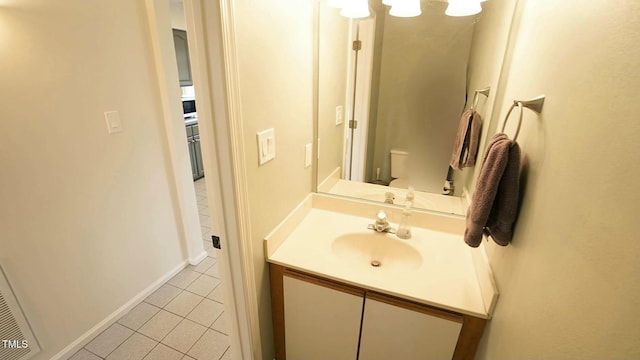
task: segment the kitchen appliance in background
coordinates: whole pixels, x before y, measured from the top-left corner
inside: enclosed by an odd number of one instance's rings
[[[183,112],[185,120],[190,119],[197,118],[196,107],[195,98],[191,99],[187,99],[183,98],[182,100]]]
[[[181,97],[183,108],[183,112],[185,120],[190,119],[197,118],[195,98],[195,91],[193,86],[181,86],[181,93],[182,91]]]
[[[187,138],[187,142],[189,149],[190,157],[193,179],[194,181],[203,177],[204,175],[204,168],[203,164],[199,130],[197,122],[195,123],[186,125]]]
[[[194,86],[181,86],[182,94],[181,98],[182,102],[184,118],[187,136],[187,142],[189,150],[193,179],[196,180],[203,177],[204,175],[200,138],[196,108]]]

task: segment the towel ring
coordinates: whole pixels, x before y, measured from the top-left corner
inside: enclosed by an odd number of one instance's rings
[[[506,125],[507,122],[511,113],[516,106],[519,108],[519,116],[517,128],[514,136],[512,140],[516,141],[518,135],[520,130],[523,117],[523,106],[521,102],[518,102],[514,101],[514,102],[511,106],[504,120],[501,132],[504,133]]]
[[[545,95],[541,95],[537,97],[529,100],[514,100],[514,101],[506,115],[503,124],[501,132],[504,133],[505,127],[511,113],[516,106],[519,108],[519,117],[516,132],[512,140],[515,142],[520,131],[523,117],[523,108],[528,108],[538,113],[542,111],[543,103],[544,105]]]
[[[473,101],[471,109],[475,109],[477,106],[479,99],[479,94],[481,94],[485,96],[487,98],[490,92],[490,87],[486,87],[486,88],[475,90]]]

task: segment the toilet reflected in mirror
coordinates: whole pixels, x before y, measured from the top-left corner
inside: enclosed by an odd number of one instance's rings
[[[391,187],[404,189],[408,189],[409,185],[408,173],[409,159],[409,154],[406,150],[395,148],[390,149],[391,169],[391,176],[393,180],[389,183],[390,188]]]

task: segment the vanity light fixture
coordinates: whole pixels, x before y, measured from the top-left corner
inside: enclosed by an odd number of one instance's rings
[[[328,0],[328,6],[334,8],[341,8],[340,14],[343,16],[356,19],[370,16],[368,0]],[[422,14],[420,0],[382,0],[383,5],[392,6],[388,14],[398,17],[415,17]],[[480,3],[488,0],[448,0],[448,6],[445,12],[446,15],[458,17],[479,14],[482,10]]]
[[[328,6],[332,8],[342,9],[344,6],[344,0],[328,0]]]
[[[392,6],[389,12],[390,15],[398,17],[415,17],[421,15],[420,0],[393,0],[391,6]]]
[[[483,11],[479,3],[486,0],[448,0],[448,6],[445,12],[446,15],[459,17],[462,16],[468,16],[477,14]]]
[[[351,18],[365,18],[370,16],[369,6],[368,4],[368,0],[345,0],[344,5],[340,13],[343,16]]]

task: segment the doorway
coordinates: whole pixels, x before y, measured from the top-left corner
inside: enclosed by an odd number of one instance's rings
[[[217,271],[212,269],[209,275],[219,275],[230,348],[229,357],[247,359],[253,358],[248,309],[245,294],[246,288],[243,264],[244,249],[238,242],[238,213],[236,209],[236,198],[231,167],[233,163],[231,148],[225,135],[226,120],[225,109],[227,102],[224,79],[212,83],[213,79],[223,79],[224,68],[219,60],[223,57],[222,50],[218,45],[223,35],[218,32],[221,20],[220,9],[221,5],[200,0],[183,0],[185,26],[188,37],[188,52],[195,97],[197,101],[197,118],[204,176],[194,184],[185,134],[184,110],[177,98],[182,97],[177,83],[179,76],[171,25],[171,9],[180,0],[146,0],[150,28],[160,92],[177,192],[177,200],[184,227],[190,263],[195,267],[212,252],[215,256]],[[224,242],[221,250],[211,249],[209,239],[212,233],[219,236]],[[207,348],[215,348],[212,343]]]
[[[189,35],[187,31],[183,0],[170,0],[171,26],[180,87],[180,101],[182,105],[184,124],[192,176],[197,205],[197,209],[204,249],[211,255],[215,255],[211,238],[213,234],[206,184],[204,180],[204,166],[197,109],[198,97],[196,88],[193,83],[193,76],[188,41]]]
[[[345,129],[344,173],[342,178],[353,181],[364,182],[366,168],[369,121],[371,90],[372,82],[376,19],[374,12],[371,17],[353,21],[351,26],[350,41],[352,48],[349,57],[347,90],[348,102],[348,117],[349,122]]]

